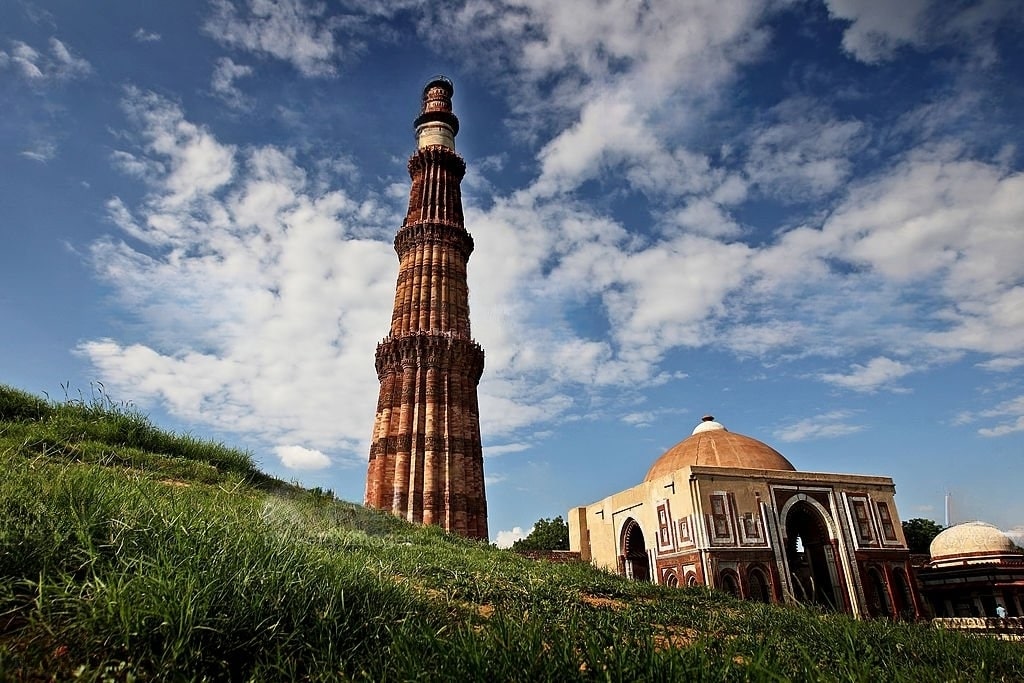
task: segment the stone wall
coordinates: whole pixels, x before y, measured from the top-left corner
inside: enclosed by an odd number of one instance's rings
[[[1003,639],[1024,641],[1024,617],[990,618],[960,617],[956,618],[932,618],[932,625],[942,628],[998,637]]]

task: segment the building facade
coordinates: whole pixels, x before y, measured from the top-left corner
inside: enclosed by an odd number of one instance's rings
[[[709,416],[686,438],[655,461],[640,484],[569,512],[570,548],[594,564],[631,578],[672,586],[710,586],[742,598],[770,602],[812,603],[863,617],[918,618],[921,605],[894,499],[895,486],[887,477],[797,471],[778,451],[755,439],[731,432]]]
[[[410,521],[436,525],[471,538],[486,539],[488,535],[477,391],[484,364],[484,350],[471,338],[466,265],[475,243],[465,228],[460,185],[467,166],[454,147],[460,124],[452,108],[453,85],[443,76],[429,82],[424,89],[420,114],[415,121],[417,148],[407,164],[412,182],[407,214],[394,242],[400,263],[390,332],[377,346],[376,363],[380,391],[370,449],[365,501],[367,506],[387,510]]]
[[[1005,611],[1004,617],[1024,617],[1024,551],[995,526],[978,520],[949,527],[935,537],[930,546],[930,560],[926,566],[918,568],[917,574],[923,595],[935,618],[994,618],[999,616],[999,606]]]

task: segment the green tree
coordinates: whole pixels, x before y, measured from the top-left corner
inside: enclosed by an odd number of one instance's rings
[[[931,541],[943,530],[943,527],[930,519],[916,518],[901,522],[909,550],[914,553],[928,553]]]
[[[539,550],[545,551],[552,550],[569,550],[569,527],[560,515],[552,519],[541,518],[534,525],[533,529],[529,535],[522,539],[515,541],[512,546],[512,550],[516,551]]]

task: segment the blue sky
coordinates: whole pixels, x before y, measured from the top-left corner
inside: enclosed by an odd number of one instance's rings
[[[901,516],[943,519],[943,496],[952,492],[954,522],[980,518],[1007,529],[1024,529],[1024,78],[1024,8],[1015,1],[732,0],[676,1],[417,0],[138,2],[18,2],[0,6],[0,268],[0,381],[56,398],[101,384],[114,399],[134,403],[163,425],[250,449],[266,471],[361,502],[376,396],[373,350],[388,329],[398,263],[391,244],[408,200],[407,163],[422,85],[439,72],[454,80],[459,150],[470,167],[463,186],[467,225],[477,244],[469,265],[473,332],[487,353],[480,397],[491,536],[505,543],[540,517],[551,517],[639,482],[652,461],[710,412],[730,429],[771,443],[800,469],[893,476]]]

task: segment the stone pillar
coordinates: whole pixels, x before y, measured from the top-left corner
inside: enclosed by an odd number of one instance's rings
[[[484,364],[483,351],[470,334],[466,265],[474,245],[464,225],[460,186],[466,164],[453,148],[460,124],[451,107],[452,84],[445,78],[436,78],[424,87],[422,111],[416,121],[417,150],[407,164],[412,182],[407,215],[394,241],[400,263],[390,333],[377,347],[376,368],[381,386],[370,450],[365,499],[366,506],[385,509],[414,522],[434,524],[471,538],[488,539],[477,391]]]

